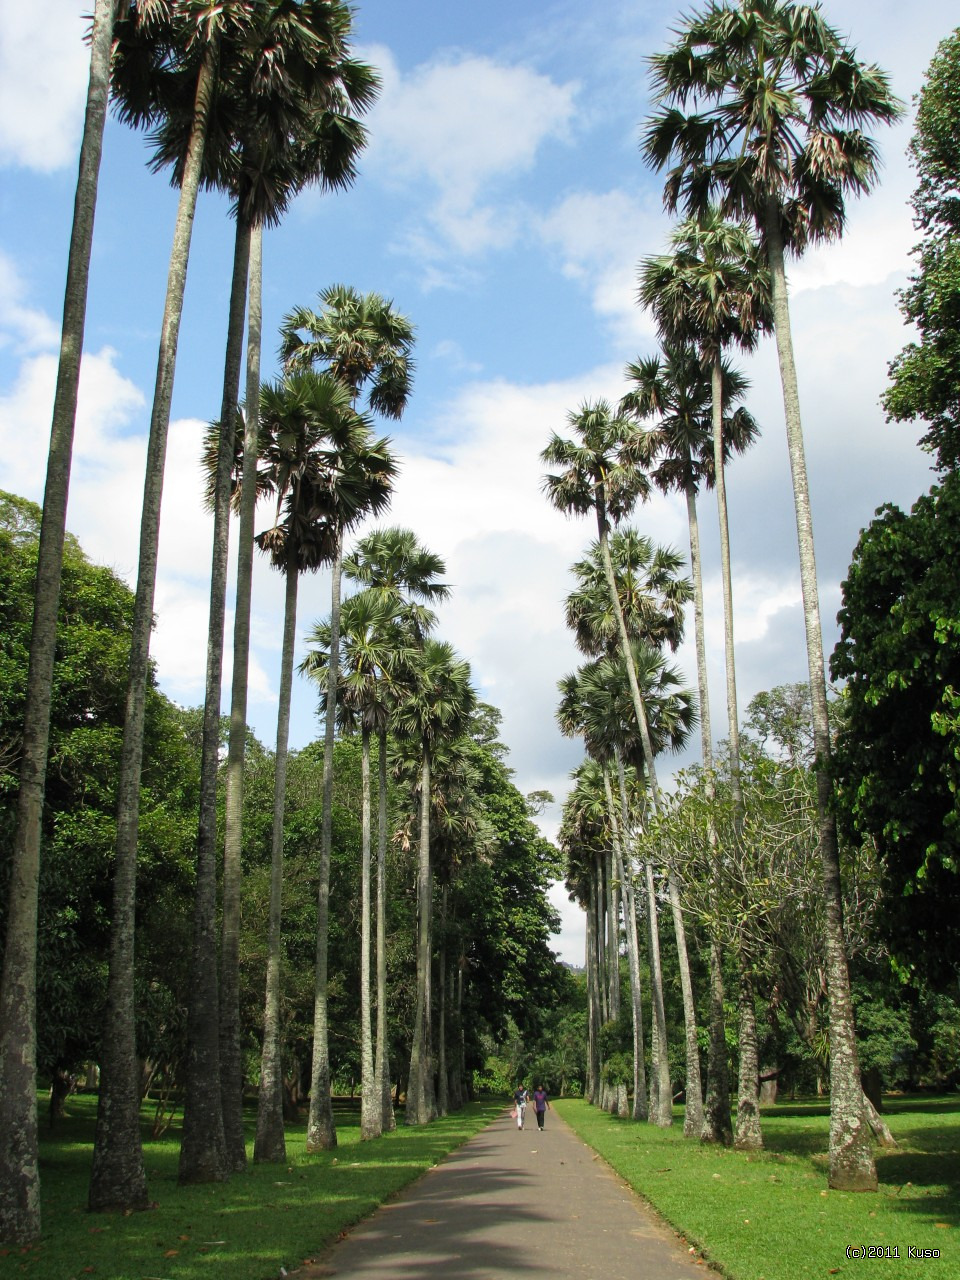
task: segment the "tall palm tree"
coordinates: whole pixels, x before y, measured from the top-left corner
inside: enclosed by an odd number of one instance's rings
[[[382,1093],[375,1066],[371,1020],[371,740],[375,733],[383,746],[391,710],[390,689],[393,673],[413,659],[413,653],[394,602],[368,589],[344,600],[341,612],[341,668],[338,719],[341,729],[361,731],[362,845],[361,878],[361,1006],[360,1010],[361,1072],[361,1138],[379,1137],[383,1131]],[[325,691],[330,663],[331,626],[328,622],[317,625],[307,638],[310,648],[300,668]]]
[[[723,409],[740,399],[748,386],[744,378],[718,356],[708,378],[697,350],[687,342],[664,342],[663,354],[630,364],[626,372],[633,386],[621,402],[621,409],[642,420],[654,417],[658,420],[652,439],[658,450],[658,462],[650,476],[664,492],[675,488],[684,494],[687,508],[692,573],[702,756],[708,800],[713,792],[713,752],[707,672],[699,524],[696,499],[700,484],[711,485],[718,471],[721,479],[716,491],[721,492],[724,465],[731,452],[745,450],[757,432],[752,417],[741,408],[725,415]],[[704,1104],[703,1140],[731,1142],[722,970],[719,944],[715,937],[710,944],[710,1028],[707,1089]],[[737,721],[732,642],[732,616],[725,500],[719,503],[727,644],[727,684],[731,742],[735,741]],[[679,294],[678,310],[687,293],[676,280],[680,273],[673,258],[646,262],[641,272],[641,297],[650,307],[660,307],[657,282]],[[719,385],[720,430],[716,414]],[[716,830],[712,824],[712,845],[716,847]],[[719,363],[720,380],[714,376]]]
[[[176,356],[190,242],[197,197],[201,181],[221,42],[238,37],[249,17],[248,0],[235,0],[214,6],[190,0],[134,6],[115,26],[114,84],[121,118],[135,126],[155,126],[156,165],[167,163],[162,123],[183,110],[184,83],[189,84],[189,128],[185,143],[179,127],[173,177],[180,190],[162,323],[148,445],[124,729],[117,789],[117,825],[110,968],[97,1123],[89,1197],[91,1210],[142,1208],[148,1203],[139,1132],[139,1063],[136,1052],[133,995],[133,968],[137,843],[145,703],[159,539],[160,505]],[[212,1117],[213,1145],[203,1142],[205,1156],[194,1172],[198,1180],[225,1176],[220,1105]],[[145,50],[148,75],[125,75],[125,55],[142,68]]]
[[[236,233],[216,476],[213,495],[214,525],[202,791],[204,811],[200,824],[208,880],[213,876],[217,755],[214,749],[219,720],[228,533],[228,503],[233,450],[230,430],[237,401],[249,261],[251,273],[251,335],[259,333],[259,301],[254,309],[254,289],[260,298],[262,227],[277,224],[295,194],[314,181],[325,190],[345,189],[355,177],[355,159],[364,144],[365,132],[358,120],[376,96],[377,79],[369,67],[348,57],[351,14],[345,5],[287,1],[259,6],[235,66],[229,68],[229,89],[220,95],[235,143],[220,181],[233,193]],[[255,493],[256,421],[259,393],[259,341],[248,341],[248,410],[250,430],[244,457],[249,457],[248,487],[240,486],[240,518],[230,730],[227,759],[219,1041],[221,1091],[228,1164],[236,1170],[245,1163],[242,1099],[243,1074],[239,1030],[239,921],[241,821]],[[209,1010],[202,1010],[201,1025],[209,1026]]]
[[[579,647],[591,655],[614,652],[616,632],[633,637],[619,648],[635,707],[638,701],[645,716],[638,724],[642,761],[654,814],[660,811],[660,797],[654,762],[657,751],[643,699],[635,643],[641,640],[645,653],[650,647],[668,643],[675,648],[682,635],[682,607],[690,599],[690,584],[678,574],[683,561],[676,553],[654,546],[651,540],[629,531],[615,535],[606,551],[615,591],[613,610],[609,593],[603,590],[602,548],[596,544],[588,557],[573,567],[581,585],[566,598],[567,623],[574,629]],[[702,1127],[702,1102],[696,1012],[677,878],[679,869],[669,864],[667,882],[676,938],[684,1008],[687,1084],[684,1130],[687,1136],[698,1136]],[[658,1113],[660,1123],[669,1123],[667,1101],[661,1096]],[[653,894],[652,868],[647,864],[648,896]]]
[[[762,331],[770,327],[769,282],[760,247],[745,224],[726,221],[716,209],[708,209],[698,218],[687,219],[672,233],[670,254],[645,260],[641,266],[639,300],[653,313],[664,340],[693,344],[710,375],[711,391],[713,459],[712,477],[718,505],[725,634],[725,660],[729,737],[733,767],[734,801],[740,804],[739,761],[739,726],[734,655],[732,588],[725,469],[732,443],[739,453],[756,436],[756,425],[743,408],[725,419],[724,406],[741,398],[748,384],[724,364],[724,349],[734,343],[746,350],[754,348]]]
[[[417,889],[418,909],[416,1007],[408,1082],[406,1119],[408,1124],[425,1124],[435,1117],[436,1105],[433,1078],[431,1022],[432,898],[431,828],[432,764],[439,742],[462,734],[477,699],[470,683],[470,665],[457,657],[451,645],[426,639],[398,702],[395,714],[396,731],[418,743],[421,755],[419,797],[420,814]]]
[[[320,292],[321,312],[299,307],[287,315],[282,326],[281,354],[288,370],[323,367],[349,388],[355,406],[364,392],[369,411],[395,419],[401,418],[412,388],[414,328],[411,322],[378,294],[361,294],[349,287],[336,285]],[[332,567],[331,616],[331,663],[328,678],[324,744],[324,791],[318,922],[317,974],[312,1081],[307,1146],[312,1151],[335,1146],[336,1138],[329,1088],[329,1056],[327,1003],[327,926],[329,906],[329,877],[339,617],[342,561],[342,535]],[[374,512],[385,505],[385,500],[366,509]]]
[[[96,198],[109,86],[109,65],[116,0],[96,0],[93,17],[89,78],[64,300],[60,355],[52,421],[38,555],[33,627],[31,637],[15,840],[13,849],[0,1000],[0,1241],[27,1245],[40,1237],[40,1216],[36,1095],[36,940],[41,832],[62,561]]]
[[[365,501],[364,474],[345,473],[344,460],[362,453],[369,441],[369,425],[352,407],[350,391],[331,375],[310,372],[293,375],[280,384],[262,388],[260,412],[264,460],[278,498],[276,523],[258,536],[258,544],[287,576],[278,721],[271,870],[271,894],[262,1064],[255,1159],[274,1162],[284,1159],[284,1146],[279,1025],[280,989],[279,984],[284,802],[297,589],[300,571],[317,569],[336,557],[344,502],[357,506]]]
[[[543,487],[551,504],[568,515],[594,513],[597,522],[599,555],[608,589],[611,609],[622,652],[630,670],[628,631],[619,600],[609,548],[610,529],[627,517],[639,500],[646,500],[650,492],[650,481],[640,466],[636,465],[636,454],[643,441],[625,418],[615,414],[608,402],[600,399],[592,404],[584,403],[578,411],[568,413],[568,424],[575,434],[573,439],[554,434],[540,458],[548,465],[559,469],[544,476]],[[631,674],[631,689],[638,726],[645,741],[645,753],[654,806],[657,802],[657,788],[646,718],[635,673]],[[633,457],[624,457],[625,447],[633,444]]]
[[[437,621],[429,605],[449,598],[450,586],[438,580],[446,573],[443,559],[421,545],[412,531],[395,527],[374,531],[359,540],[344,560],[344,573],[348,580],[363,585],[397,610],[412,633],[414,645],[419,648]],[[393,1131],[395,1125],[388,1050],[386,936],[387,754],[387,724],[378,730],[378,771],[379,779],[377,878],[377,980],[376,1070],[382,1109],[382,1131]]]
[[[623,890],[623,910],[630,980],[634,1067],[633,1118],[647,1119],[646,1084],[644,1061],[642,994],[639,947],[631,852],[628,846],[629,817],[624,804],[618,816],[610,780],[610,759],[614,760],[619,771],[622,767],[622,740],[633,721],[617,704],[616,694],[606,671],[600,669],[602,663],[611,661],[602,659],[559,681],[561,701],[556,714],[561,731],[569,737],[582,732],[589,754],[601,764],[612,849],[616,864],[613,869]]]
[[[830,1015],[831,1083],[830,1185],[839,1189],[876,1189],[876,1168],[863,1106],[844,936],[839,858],[830,773],[830,734],[810,502],[785,273],[785,252],[801,253],[812,242],[840,237],[845,219],[844,195],[868,191],[878,177],[877,149],[862,127],[895,121],[903,111],[880,68],[864,64],[816,8],[786,0],[743,0],[738,4],[715,4],[686,18],[671,49],[650,60],[659,107],[646,128],[641,148],[657,170],[672,162],[665,189],[666,205],[693,214],[714,204],[724,216],[750,221],[760,236],[768,262],[796,514],[810,686],[813,701]]]
[[[343,85],[358,84],[360,107],[368,103],[374,78],[368,68],[344,58],[342,30],[349,31],[349,12],[339,5],[317,6],[271,0],[251,8],[240,39],[221,43],[218,53],[218,82],[208,131],[218,145],[206,147],[204,181],[227,188],[234,197],[237,226],[220,419],[220,444],[212,496],[214,520],[201,769],[194,935],[195,960],[188,1004],[188,1049],[180,1171],[181,1181],[206,1180],[219,1159],[222,1127],[226,1168],[242,1168],[245,1162],[235,938],[237,910],[236,857],[229,862],[225,887],[228,1003],[221,1006],[217,984],[216,925],[216,800],[220,739],[220,712],[231,474],[252,226],[278,221],[291,197],[309,181],[317,179],[332,187],[347,185],[354,174],[354,156],[364,140],[361,126],[342,109],[353,105]],[[178,163],[184,140],[178,112],[168,110],[157,132],[158,162]],[[220,1041],[226,1027],[227,1072],[220,1070]],[[326,121],[334,113],[341,127],[331,130]]]

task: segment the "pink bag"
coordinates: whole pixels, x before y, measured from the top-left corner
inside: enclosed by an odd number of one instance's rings
[[[511,1112],[511,1119],[517,1119],[517,1108],[518,1107],[514,1106]]]

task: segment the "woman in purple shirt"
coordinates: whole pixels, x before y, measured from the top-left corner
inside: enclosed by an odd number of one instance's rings
[[[545,1110],[549,1108],[549,1104],[546,1092],[541,1084],[537,1088],[533,1094],[533,1098],[538,1127],[542,1131],[544,1128]]]

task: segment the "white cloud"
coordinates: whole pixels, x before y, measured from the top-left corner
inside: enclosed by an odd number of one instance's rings
[[[670,227],[662,212],[659,195],[638,195],[617,188],[602,193],[583,191],[570,194],[537,222],[537,229],[544,242],[558,254],[564,275],[580,283],[590,298],[594,313],[605,323],[619,351],[632,355],[638,348],[655,343],[655,327],[650,317],[636,304],[637,267],[643,256],[664,251]]]
[[[429,258],[452,251],[468,255],[512,243],[524,218],[521,202],[502,198],[502,180],[531,171],[546,140],[568,140],[575,109],[576,84],[555,84],[550,78],[522,65],[507,65],[479,55],[438,58],[404,75],[390,51],[378,46],[364,52],[379,67],[383,81],[382,94],[370,118],[371,143],[365,158],[365,171],[403,189],[427,183],[432,193],[425,226],[406,229],[406,246]]]
[[[0,29],[4,34],[0,46],[0,165],[14,165],[47,173],[75,162],[82,128],[90,55],[82,39],[88,25],[89,2],[80,4],[75,0],[45,0],[41,10],[20,0],[0,0]]]
[[[27,300],[27,288],[14,262],[0,249],[0,348],[12,346],[18,353],[55,349],[59,343],[60,331],[47,314],[29,304]]]

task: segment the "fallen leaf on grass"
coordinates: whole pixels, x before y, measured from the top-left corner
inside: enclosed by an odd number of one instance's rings
[[[935,1228],[946,1229],[951,1229],[951,1224],[943,1222],[937,1222],[933,1224]]]
[[[163,1256],[168,1258],[178,1256],[180,1250],[173,1249],[165,1251]]]

